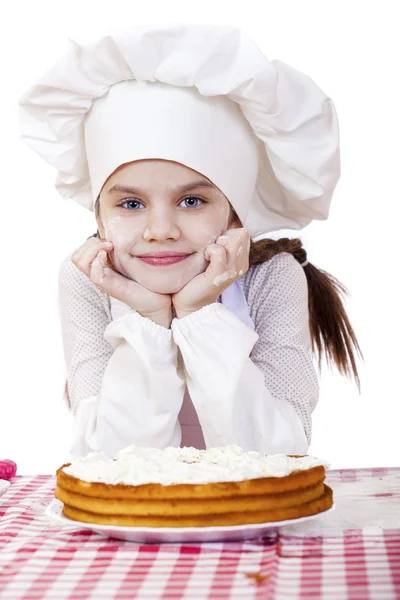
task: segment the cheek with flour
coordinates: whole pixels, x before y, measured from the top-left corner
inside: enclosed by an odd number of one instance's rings
[[[113,250],[110,254],[111,261],[118,271],[127,277],[134,279],[132,275],[132,254],[134,246],[143,236],[143,228],[137,228],[133,227],[126,218],[115,216],[104,222],[105,237],[107,241],[112,241],[114,246]]]

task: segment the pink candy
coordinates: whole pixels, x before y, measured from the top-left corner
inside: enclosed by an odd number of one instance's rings
[[[7,459],[5,460],[0,460],[0,479],[10,480],[16,473],[17,469],[17,467],[16,463],[11,460]]]

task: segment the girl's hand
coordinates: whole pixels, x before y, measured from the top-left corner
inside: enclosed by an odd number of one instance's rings
[[[170,327],[172,316],[172,306],[171,295],[165,294],[158,294],[146,289],[138,283],[126,277],[114,269],[107,253],[113,249],[113,243],[92,236],[87,240],[84,245],[77,249],[72,256],[72,262],[102,291],[126,304],[144,316],[166,327]]]
[[[211,262],[206,271],[193,278],[184,288],[177,293],[172,295],[172,301],[178,318],[181,318],[207,305],[215,302],[221,293],[248,270],[249,266],[250,234],[245,228],[234,228],[228,230],[216,240],[215,244],[208,245],[205,251],[205,258]]]

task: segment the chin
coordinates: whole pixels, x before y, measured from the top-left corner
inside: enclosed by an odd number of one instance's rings
[[[177,285],[177,283],[173,281],[168,281],[162,282],[161,278],[157,281],[151,280],[153,281],[146,281],[146,278],[141,279],[137,278],[136,280],[144,287],[149,290],[155,293],[162,294],[174,294],[180,291],[188,282],[186,282],[183,284]]]

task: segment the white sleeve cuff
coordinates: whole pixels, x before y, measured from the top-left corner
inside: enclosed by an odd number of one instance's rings
[[[207,373],[210,380],[223,382],[222,387],[229,396],[236,384],[241,371],[259,337],[255,331],[246,325],[235,315],[224,306],[218,303],[213,303],[180,319],[173,319],[171,327],[174,339],[181,350],[187,371],[192,378],[196,372],[200,378]]]
[[[121,317],[111,322],[107,327],[104,333],[104,338],[116,349],[124,339],[132,348],[140,348],[140,354],[143,361],[147,366],[154,368],[155,363],[159,367],[171,365],[171,359],[176,365],[177,353],[177,348],[172,335],[172,330],[162,326],[154,322],[149,318],[141,316],[136,310],[132,309]]]

